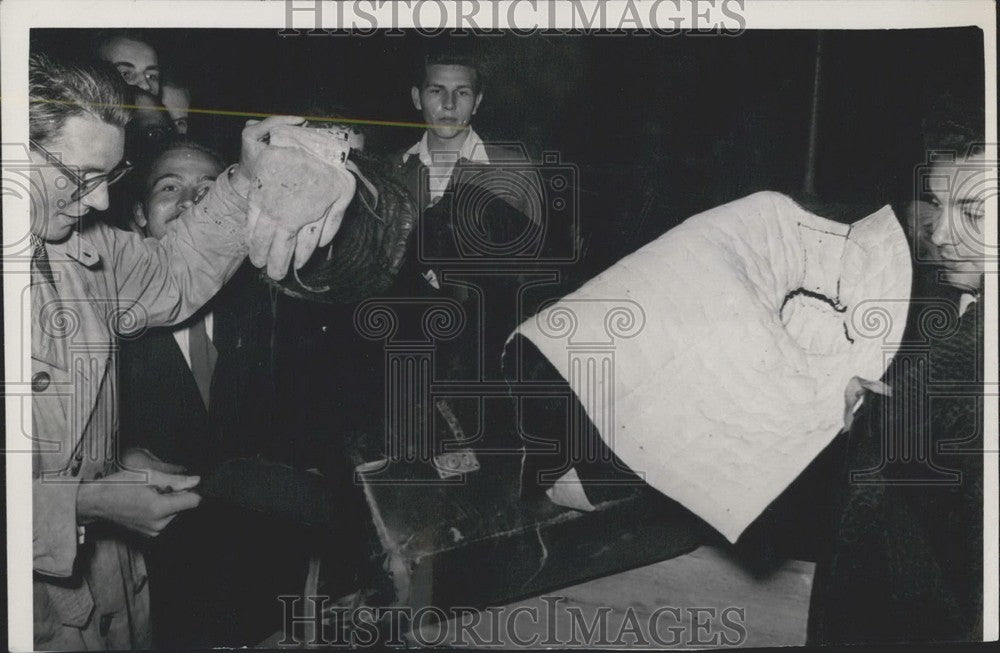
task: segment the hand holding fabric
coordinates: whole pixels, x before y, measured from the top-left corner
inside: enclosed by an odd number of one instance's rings
[[[268,276],[276,280],[283,279],[293,258],[296,269],[301,267],[317,247],[327,244],[333,239],[356,189],[356,179],[346,168],[329,164],[298,148],[269,146],[261,151],[254,164],[254,177],[249,196],[248,227],[251,262],[258,267],[267,266]]]
[[[304,118],[291,116],[271,116],[262,121],[258,120],[247,120],[241,135],[241,148],[239,164],[235,169],[234,183],[237,188],[245,189],[240,191],[244,196],[257,176],[257,161],[270,142],[273,132],[278,128],[299,125],[304,122]]]
[[[171,474],[151,469],[138,471],[121,471],[110,474],[104,478],[85,481],[80,484],[77,499],[77,514],[79,523],[84,524],[97,520],[112,522],[147,537],[157,537],[180,512],[197,508],[202,498],[192,491],[200,481],[200,477]]]
[[[134,447],[127,450],[122,456],[120,462],[120,466],[122,470],[138,471],[139,470],[152,470],[162,472],[166,474],[175,474],[180,475],[186,472],[185,466],[165,462],[160,459],[148,449],[142,448]]]

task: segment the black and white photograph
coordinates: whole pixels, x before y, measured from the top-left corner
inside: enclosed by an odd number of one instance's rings
[[[2,0],[2,107],[5,643],[16,651],[414,648],[619,650],[938,645],[958,650],[998,639],[998,497],[996,5],[987,0],[757,2],[752,0],[491,2]]]

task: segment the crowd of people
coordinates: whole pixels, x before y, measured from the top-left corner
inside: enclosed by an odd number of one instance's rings
[[[459,336],[441,341],[435,366],[449,380],[502,380],[500,352],[518,320],[517,301],[531,266],[511,243],[537,241],[536,260],[548,245],[541,187],[502,194],[489,171],[521,155],[487,140],[471,126],[486,93],[482,71],[470,57],[445,53],[424,58],[411,88],[413,106],[427,126],[418,142],[384,160],[365,155],[359,133],[335,120],[310,126],[351,139],[350,169],[338,160],[318,169],[315,152],[270,144],[270,136],[302,119],[277,116],[246,123],[239,162],[229,166],[218,153],[187,136],[198,93],[161,73],[159,53],[140,33],[103,32],[89,62],[63,62],[34,52],[30,66],[31,153],[46,201],[32,204],[32,324],[34,579],[35,647],[46,651],[255,644],[283,626],[277,595],[299,593],[312,550],[283,523],[202,498],[199,484],[226,460],[258,458],[321,474],[329,483],[320,500],[337,505],[345,528],[314,545],[343,566],[340,591],[356,589],[366,556],[355,523],[365,518],[339,433],[382,428],[386,404],[382,341],[359,336],[355,308],[372,297],[394,298],[406,310],[422,301],[452,302],[468,320]],[[845,433],[844,474],[828,480],[842,495],[830,516],[832,546],[819,559],[809,633],[817,642],[898,641],[914,637],[913,605],[927,612],[917,638],[954,641],[981,637],[982,585],[982,403],[935,404],[915,437],[926,438],[934,465],[961,470],[960,484],[894,484],[907,470],[881,464],[889,414],[902,421],[908,395],[927,384],[900,362],[885,375],[892,399],[873,393]],[[930,197],[908,209],[917,274],[907,343],[925,343],[931,371],[982,389],[983,325],[980,294],[985,270],[985,203],[976,180],[985,173],[981,125],[965,116],[948,116],[945,132],[928,125],[926,146],[957,151],[961,159],[935,163]],[[920,307],[944,303],[955,316],[953,330],[929,334]],[[448,264],[470,258],[508,273],[456,279]],[[457,404],[438,422],[474,433],[481,416]],[[456,204],[460,183],[501,200]],[[72,333],[56,329],[60,312],[72,307],[79,321]],[[469,232],[493,249],[463,250]],[[848,482],[848,471],[869,470],[873,482]],[[301,202],[302,175],[318,190]],[[278,226],[256,239],[261,220]]]

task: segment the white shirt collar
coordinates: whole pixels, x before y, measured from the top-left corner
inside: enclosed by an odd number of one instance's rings
[[[453,164],[458,160],[465,159],[469,161],[488,164],[490,162],[485,145],[479,135],[470,127],[466,138],[458,152],[455,160],[447,163]],[[434,162],[428,147],[428,138],[426,130],[421,139],[403,154],[402,160],[405,164],[413,155],[417,155],[422,163],[429,168]],[[438,165],[443,165],[439,160]]]
[[[970,293],[964,293],[960,296],[959,303],[959,316],[963,316],[964,314],[972,303],[976,303],[978,299],[977,295]]]
[[[191,365],[190,344],[190,325],[181,328],[177,328],[172,331],[173,336],[190,369]],[[207,312],[204,317],[206,332],[209,338],[214,342],[214,318],[212,312]]]

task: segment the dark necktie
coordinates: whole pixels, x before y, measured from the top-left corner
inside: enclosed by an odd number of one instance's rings
[[[206,408],[209,409],[212,376],[217,358],[217,351],[207,333],[204,317],[192,324],[189,330],[189,350],[191,365],[191,370]]]
[[[55,286],[54,276],[43,240],[31,233],[30,240],[32,247],[32,261],[35,267],[45,280],[51,285]]]

